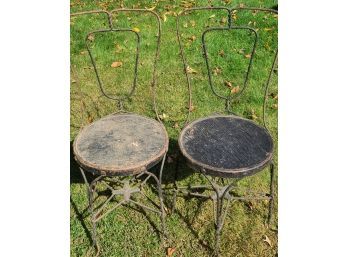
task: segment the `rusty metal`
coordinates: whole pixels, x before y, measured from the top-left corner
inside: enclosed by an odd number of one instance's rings
[[[112,14],[119,12],[127,12],[148,13],[154,16],[157,22],[157,36],[156,47],[151,84],[151,88],[153,97],[153,106],[158,122],[163,126],[158,114],[156,100],[157,68],[159,56],[161,37],[161,22],[158,14],[150,10],[142,9],[116,9],[111,11],[97,10],[81,12],[71,14],[71,17],[83,15],[101,14],[105,14],[108,22],[108,26],[88,33],[85,40],[87,50],[89,54],[96,76],[98,85],[103,95],[109,99],[116,101],[121,109],[118,113],[129,113],[123,110],[123,101],[130,98],[133,94],[136,87],[138,75],[138,69],[140,42],[141,38],[140,34],[131,28],[115,28],[113,24]],[[165,219],[165,213],[162,189],[162,175],[168,147],[168,137],[167,135],[165,150],[160,157],[144,166],[142,169],[132,173],[122,174],[124,173],[109,173],[92,168],[80,163],[80,171],[86,185],[89,205],[89,209],[92,226],[92,233],[93,245],[97,251],[96,255],[100,254],[97,231],[97,222],[119,207],[129,205],[136,206],[144,210],[150,211],[160,215],[162,240],[166,238]],[[135,33],[137,38],[136,59],[134,70],[134,77],[132,87],[128,96],[123,98],[119,98],[108,95],[105,91],[97,69],[96,63],[89,46],[88,37],[90,35],[100,33],[116,33],[119,32]],[[144,185],[151,179],[155,180],[157,187],[159,202],[159,206],[151,207],[138,201],[133,196],[140,195],[146,196],[144,192]],[[95,207],[95,201],[98,196],[98,185],[102,185],[110,190],[111,194],[101,206]],[[148,170],[161,160],[160,172],[158,177]],[[107,210],[107,206],[111,204],[115,198],[120,196],[124,197]],[[94,179],[89,182],[86,175],[86,172],[94,174]],[[130,182],[133,183],[131,187]],[[145,179],[140,178],[145,177]]]
[[[266,12],[277,14],[276,10],[264,8],[240,7],[236,8],[216,7],[200,7],[187,9],[178,15],[176,21],[176,26],[177,38],[189,93],[188,98],[188,109],[186,121],[186,126],[190,121],[190,115],[192,111],[192,90],[191,79],[187,69],[188,65],[186,59],[183,45],[181,41],[181,35],[179,23],[180,16],[196,11],[217,10],[228,10],[227,14],[228,22],[227,26],[213,27],[204,30],[201,37],[202,39],[203,57],[205,60],[208,76],[208,81],[213,94],[225,102],[225,113],[235,116],[232,110],[232,103],[240,97],[247,87],[258,39],[258,34],[256,30],[247,26],[235,26],[231,17],[233,13],[237,11]],[[246,30],[251,32],[254,36],[254,42],[250,59],[246,74],[244,80],[243,86],[239,93],[233,96],[224,96],[219,94],[215,89],[212,82],[211,73],[205,40],[205,35],[212,31],[224,31],[226,30]],[[218,257],[220,249],[220,243],[221,233],[228,209],[232,200],[269,200],[268,216],[267,220],[268,226],[271,223],[274,206],[274,194],[275,174],[273,161],[271,157],[262,167],[246,175],[251,175],[269,165],[270,167],[270,192],[267,194],[261,193],[255,194],[247,194],[243,196],[237,196],[231,193],[236,189],[237,182],[245,176],[234,176],[225,181],[229,183],[220,185],[214,178],[227,177],[220,172],[209,172],[214,170],[213,166],[210,170],[199,165],[195,165],[196,162],[190,161],[185,155],[187,163],[204,176],[209,183],[208,185],[191,185],[179,187],[176,182],[174,186],[173,209],[175,209],[175,201],[177,196],[182,194],[203,199],[210,199],[214,202],[215,226],[215,242],[214,255]],[[268,89],[277,60],[278,50],[276,50],[271,69],[270,69],[264,89],[263,110],[263,115],[262,119],[264,128],[268,131],[266,124],[266,105]],[[200,190],[208,191],[213,189],[213,193],[209,194],[200,193]],[[178,168],[174,177],[177,178]],[[224,202],[227,201],[225,208],[224,207]]]

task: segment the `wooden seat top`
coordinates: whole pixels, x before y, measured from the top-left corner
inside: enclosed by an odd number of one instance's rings
[[[156,120],[135,114],[111,114],[100,119],[90,124],[82,129],[74,141],[74,153],[77,161],[83,168],[94,173],[109,175],[121,175],[136,174],[150,168],[160,161],[168,149],[168,135],[163,125]]]
[[[221,115],[217,116],[211,116],[196,120],[186,126],[179,135],[179,146],[181,151],[193,168],[197,168],[210,175],[224,177],[241,177],[253,174],[262,169],[269,163],[272,158],[273,148],[273,142],[271,136],[266,129],[258,125],[250,120],[235,116],[227,115]]]

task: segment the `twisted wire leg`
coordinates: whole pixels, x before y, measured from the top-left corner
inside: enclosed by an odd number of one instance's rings
[[[166,215],[164,207],[164,203],[162,187],[162,174],[165,161],[166,157],[166,154],[165,154],[162,160],[159,176],[158,185],[158,194],[160,202],[161,214],[161,220],[162,232],[163,238],[162,236],[162,241],[163,243],[164,239],[167,239],[167,233],[165,223],[165,217]]]
[[[269,209],[267,221],[268,226],[270,226],[272,220],[272,216],[274,207],[274,189],[275,177],[274,166],[273,161],[270,165],[270,175],[271,179],[270,184],[270,194]]]
[[[96,184],[101,177],[99,177],[95,179],[90,183],[88,181],[85,174],[84,170],[81,168],[80,167],[80,171],[81,173],[83,178],[86,185],[87,190],[88,202],[89,202],[88,206],[91,218],[92,228],[92,242],[93,240],[92,248],[93,246],[96,250],[97,251],[96,256],[98,256],[100,252],[100,248],[98,243],[97,236],[96,219],[93,206],[94,199],[93,198],[96,186]]]

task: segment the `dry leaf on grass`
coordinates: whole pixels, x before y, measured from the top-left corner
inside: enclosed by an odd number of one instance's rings
[[[192,42],[196,40],[196,36],[193,35],[187,39],[191,42]]]
[[[245,57],[247,58],[251,58],[251,54],[246,54]]]
[[[220,50],[218,54],[219,56],[224,57],[225,53],[224,54],[224,50]]]
[[[221,73],[222,71],[220,67],[215,67],[213,70],[213,74],[216,75],[222,74]]]
[[[119,61],[116,61],[112,63],[111,66],[113,68],[121,67],[123,63]]]
[[[166,14],[163,14],[162,18],[165,23],[167,21],[167,17]]]
[[[227,23],[227,19],[228,18],[224,17],[220,20],[220,24],[222,24],[223,25]]]
[[[167,119],[168,117],[168,115],[164,113],[162,114],[160,114],[159,117],[161,120]]]
[[[135,32],[139,33],[140,31],[140,29],[136,27],[135,26],[132,30]]]
[[[192,74],[197,74],[197,71],[189,66],[188,65],[186,69],[187,73]]]
[[[224,81],[225,85],[231,89],[232,89],[232,83],[229,81],[225,81],[225,83]]]
[[[235,86],[237,87],[233,87],[231,90],[231,93],[234,94],[238,93],[240,91],[240,87],[239,86]]]
[[[267,243],[271,248],[272,246],[272,244],[268,236],[266,235],[264,235],[264,237],[263,241]]]
[[[176,250],[176,248],[172,248],[171,247],[167,248],[167,257],[172,257],[174,253]]]
[[[94,41],[94,35],[93,34],[89,34],[87,38],[89,41]]]

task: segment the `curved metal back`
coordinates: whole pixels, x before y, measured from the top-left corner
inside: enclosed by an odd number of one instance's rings
[[[189,123],[192,103],[192,90],[190,77],[188,71],[187,61],[185,57],[183,45],[181,41],[181,33],[179,27],[180,16],[194,11],[213,10],[227,10],[228,21],[227,26],[217,27],[212,27],[204,30],[201,37],[202,42],[203,54],[207,68],[208,80],[211,89],[214,95],[226,102],[226,112],[233,114],[231,108],[232,102],[239,98],[243,93],[247,87],[249,80],[251,71],[259,36],[257,30],[248,26],[234,26],[232,17],[235,12],[243,10],[246,11],[253,11],[274,13],[278,13],[276,10],[263,8],[257,8],[241,7],[237,8],[215,7],[203,7],[199,8],[195,8],[187,9],[179,14],[176,21],[177,38],[179,43],[181,57],[183,62],[185,74],[189,92],[189,105],[187,118],[186,122]],[[234,30],[242,30],[249,31],[254,37],[251,55],[250,56],[250,60],[246,71],[242,88],[236,95],[225,96],[218,93],[215,88],[212,79],[211,72],[206,43],[206,35],[214,31],[231,31]],[[273,71],[274,70],[277,59],[278,50],[276,49],[275,55],[272,62],[272,66],[269,71],[265,87],[263,103],[263,124],[267,130],[265,118],[266,101],[267,97],[268,89]]]
[[[86,47],[96,75],[98,85],[103,95],[107,98],[113,100],[117,102],[121,112],[123,112],[123,101],[131,98],[134,93],[137,84],[138,78],[138,72],[139,56],[141,37],[140,33],[134,29],[130,28],[114,28],[113,21],[113,14],[121,12],[129,12],[148,13],[152,15],[156,18],[157,24],[157,37],[155,54],[153,64],[153,68],[151,86],[152,91],[153,95],[153,104],[157,119],[160,120],[157,110],[155,93],[155,89],[157,82],[157,65],[159,57],[161,37],[161,23],[160,18],[157,13],[153,11],[145,9],[122,9],[115,9],[111,11],[99,10],[90,11],[82,12],[71,14],[71,16],[86,15],[100,13],[107,15],[108,24],[108,28],[104,28],[90,32],[86,35],[85,42]],[[91,49],[89,45],[89,36],[96,34],[116,33],[118,32],[125,32],[134,33],[136,36],[136,48],[134,69],[133,78],[133,82],[130,90],[128,94],[124,97],[117,97],[107,94],[103,85],[96,63],[95,58],[93,57]]]

